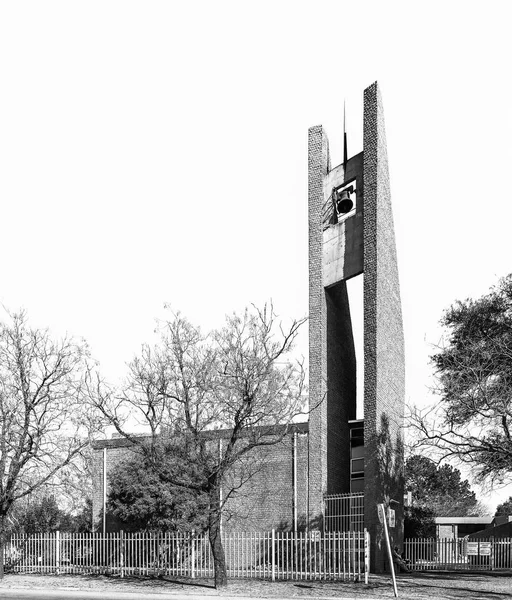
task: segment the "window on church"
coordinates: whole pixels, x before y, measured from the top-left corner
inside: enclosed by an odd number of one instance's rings
[[[350,489],[351,493],[364,492],[364,458],[365,454],[364,441],[364,427],[352,427],[350,431]]]

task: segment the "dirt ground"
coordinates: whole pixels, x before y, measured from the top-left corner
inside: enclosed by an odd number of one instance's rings
[[[212,580],[179,580],[93,575],[43,575],[7,574],[0,584],[0,590],[7,588],[78,590],[129,592],[159,595],[163,593],[178,593],[205,596],[245,596],[257,598],[330,598],[383,599],[394,597],[391,581],[388,576],[370,576],[369,584],[313,581],[281,581],[273,582],[258,580],[244,580],[232,579],[225,590],[215,590]],[[493,573],[480,574],[460,573],[417,573],[398,576],[398,589],[399,597],[413,600],[454,600],[507,599],[512,598],[512,573]]]

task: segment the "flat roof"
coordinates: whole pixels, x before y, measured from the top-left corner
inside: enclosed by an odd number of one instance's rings
[[[462,517],[435,517],[435,522],[437,525],[466,524],[488,524],[492,523],[494,517],[489,515],[484,517],[470,517],[466,516]]]
[[[256,429],[266,430],[265,434],[271,435],[274,433],[282,433],[284,428],[288,427],[288,434],[299,433],[308,433],[309,429],[309,422],[298,422],[287,425],[281,425],[259,426]],[[129,439],[114,434],[115,437],[108,439],[100,439],[92,442],[92,448],[96,450],[108,448],[130,447],[132,444]],[[207,439],[224,439],[230,436],[232,429],[208,429],[199,434]],[[130,434],[135,438],[151,440],[151,436],[147,434],[135,434]],[[243,437],[247,436],[251,430],[245,430],[242,434]]]

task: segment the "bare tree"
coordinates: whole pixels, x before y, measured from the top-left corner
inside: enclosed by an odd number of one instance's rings
[[[225,586],[227,582],[225,556],[220,533],[220,525],[223,508],[230,495],[254,473],[256,448],[277,444],[283,440],[295,418],[304,411],[304,369],[302,363],[288,359],[298,332],[305,319],[293,321],[286,329],[278,322],[271,305],[262,309],[246,310],[243,314],[227,317],[224,328],[205,335],[179,314],[161,324],[161,340],[155,347],[143,346],[141,355],[131,362],[126,386],[121,393],[106,388],[99,381],[91,396],[119,433],[148,456],[156,469],[172,445],[175,456],[183,458],[176,469],[166,469],[167,482],[171,485],[191,490],[208,498],[208,531],[214,561],[216,586]],[[212,442],[212,430],[221,427],[228,431],[221,446]],[[150,435],[145,438],[131,434],[135,420],[149,429]]]
[[[57,483],[72,466],[74,460],[89,442],[88,433],[94,424],[93,408],[84,401],[83,384],[87,370],[88,349],[85,343],[66,338],[60,341],[53,341],[47,330],[33,329],[28,325],[25,312],[8,315],[8,320],[0,325],[0,558],[5,543],[6,520],[15,503],[45,486]],[[0,560],[0,577],[3,577],[3,561]]]

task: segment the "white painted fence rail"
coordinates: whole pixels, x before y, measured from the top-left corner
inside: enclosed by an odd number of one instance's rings
[[[409,567],[413,570],[475,570],[512,569],[512,538],[473,539],[463,538],[454,539],[419,538],[404,540],[404,557],[409,563]]]
[[[4,563],[8,569],[17,572],[106,573],[125,575],[160,575],[190,577],[212,577],[214,566],[207,534],[182,534],[173,532],[109,533],[66,534],[57,532],[28,536],[13,536],[6,545]],[[369,536],[367,532],[325,533],[318,531],[294,533],[275,531],[267,532],[227,533],[223,537],[228,576],[235,578],[351,580],[367,580],[369,569]]]

